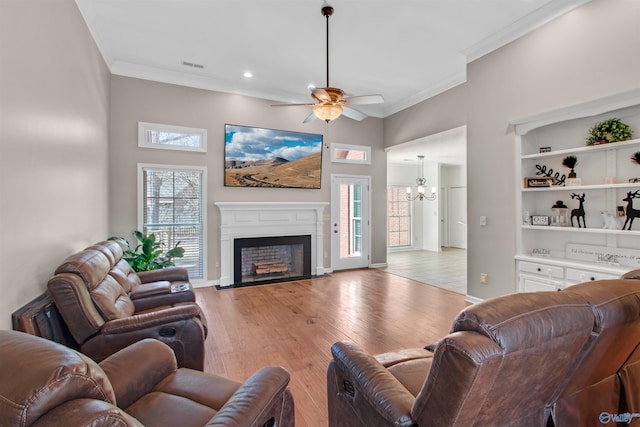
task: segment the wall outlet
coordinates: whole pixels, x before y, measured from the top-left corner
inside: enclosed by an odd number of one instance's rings
[[[483,284],[488,284],[488,274],[486,273],[481,273],[480,276],[480,283]]]

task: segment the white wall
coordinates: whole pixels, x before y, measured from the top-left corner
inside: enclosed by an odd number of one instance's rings
[[[47,281],[57,267],[68,255],[106,237],[108,226],[107,172],[109,73],[74,2],[70,0],[31,0],[27,1],[0,1],[0,236],[0,329],[10,329],[12,312],[44,291]]]

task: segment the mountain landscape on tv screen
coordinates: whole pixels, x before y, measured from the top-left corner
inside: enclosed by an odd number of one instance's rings
[[[320,188],[321,170],[321,153],[319,152],[291,161],[278,157],[268,159],[251,161],[247,160],[225,160],[225,186],[255,187],[290,188]]]

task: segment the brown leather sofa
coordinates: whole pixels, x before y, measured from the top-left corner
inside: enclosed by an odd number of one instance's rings
[[[177,368],[173,352],[161,342],[151,339],[142,340],[116,353],[98,364],[82,354],[54,342],[16,331],[0,331],[0,426],[182,426],[279,426],[286,427],[294,425],[294,403],[288,388],[289,373],[280,367],[266,367],[259,370],[243,383],[185,368]]]
[[[155,338],[167,344],[174,350],[179,366],[202,370],[204,365],[204,341],[207,333],[206,320],[198,305],[193,300],[193,292],[150,292],[146,285],[150,288],[163,288],[174,279],[184,278],[178,269],[162,270],[149,275],[137,275],[130,270],[114,245],[98,244],[70,256],[56,269],[55,274],[48,282],[48,290],[65,324],[76,342],[80,351],[98,362],[126,346],[145,338]],[[139,298],[131,299],[130,293],[140,293]]]
[[[329,426],[499,426],[600,425],[599,414],[621,414],[639,407],[638,378],[640,371],[640,280],[620,280],[587,282],[560,292],[544,292],[515,294],[489,300],[467,307],[456,317],[450,334],[437,343],[433,352],[423,349],[407,349],[373,357],[352,342],[337,342],[332,347],[333,358],[327,372]]]
[[[87,248],[87,250],[97,249],[106,255],[111,267],[109,273],[123,288],[132,300],[138,312],[165,305],[170,305],[182,302],[196,302],[195,295],[186,269],[179,267],[170,267],[159,270],[140,272],[135,272],[123,257],[123,249],[117,242],[107,240],[95,244]]]

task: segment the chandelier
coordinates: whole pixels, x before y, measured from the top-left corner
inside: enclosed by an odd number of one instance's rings
[[[424,155],[417,155],[419,164],[418,177],[416,180],[417,195],[413,196],[412,193],[412,187],[407,187],[407,199],[412,201],[417,199],[422,200],[426,199],[427,200],[432,201],[436,199],[436,187],[431,187],[431,194],[426,196],[425,189],[426,180],[424,177],[424,164],[423,166],[424,159]]]

